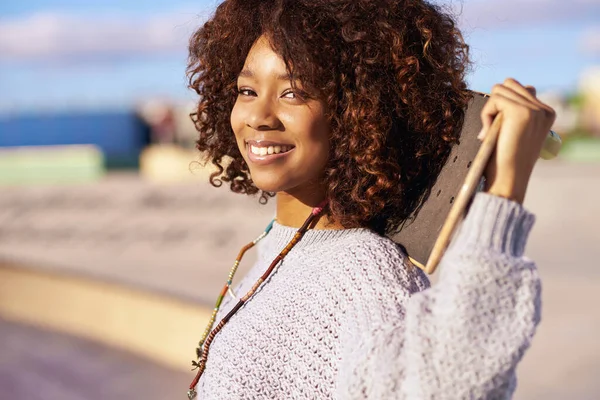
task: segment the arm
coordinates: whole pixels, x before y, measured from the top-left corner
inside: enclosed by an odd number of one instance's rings
[[[534,217],[517,203],[481,192],[476,197],[460,231],[442,261],[442,277],[436,286],[413,295],[399,311],[397,319],[373,323],[356,328],[348,341],[350,349],[344,351],[338,386],[340,399],[487,399],[510,398],[515,386],[515,368],[531,340],[540,317],[540,284],[534,264],[522,254]]]
[[[525,351],[529,346],[540,318],[541,307],[540,298],[541,287],[535,264],[522,255],[529,232],[535,218],[517,203],[481,192],[476,197],[460,231],[442,262],[442,274],[438,286],[413,296],[407,308],[405,334],[405,350],[400,359],[406,367],[406,379],[402,389],[405,397],[411,399],[440,398],[462,398],[495,399],[510,398],[516,386],[515,370]]]
[[[351,352],[343,352],[343,357],[353,356],[340,370],[340,398],[357,399],[372,398],[437,399],[480,398],[487,399],[510,398],[516,386],[515,368],[529,345],[540,318],[540,282],[534,263],[522,255],[534,217],[521,207],[532,171],[548,131],[555,119],[555,111],[537,99],[535,89],[509,78],[502,84],[495,85],[482,113],[483,130],[478,138],[484,137],[497,114],[503,113],[503,121],[494,153],[485,172],[488,193],[477,194],[460,231],[441,262],[442,276],[437,286],[415,295],[398,307],[397,322],[370,324],[355,332],[357,342]]]

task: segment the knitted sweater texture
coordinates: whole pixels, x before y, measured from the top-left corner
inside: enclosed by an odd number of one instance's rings
[[[515,369],[530,343],[540,316],[540,282],[535,264],[522,254],[535,217],[515,202],[478,192],[464,221],[442,261],[439,282],[431,288],[425,274],[409,262],[407,257],[393,241],[366,229],[328,230],[310,230],[214,339],[203,376],[197,386],[198,399],[260,399],[503,399],[511,397],[516,386]],[[237,296],[244,296],[275,257],[292,238],[297,229],[276,224],[268,236],[258,245],[258,261],[234,290]],[[236,304],[229,296],[217,316],[217,322]]]

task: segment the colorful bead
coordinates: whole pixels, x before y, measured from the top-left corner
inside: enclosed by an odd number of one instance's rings
[[[226,293],[236,298],[230,287],[235,274],[243,256],[247,250],[251,248],[268,235],[273,226],[275,220],[272,220],[263,233],[252,242],[242,248],[234,263],[234,265],[228,276],[225,286],[219,295],[216,305],[208,325],[199,343],[199,346],[196,351],[197,356],[197,360],[192,362],[193,366],[198,369],[196,376],[189,387],[188,398],[190,400],[194,399],[197,395],[195,388],[201,377],[205,369],[210,346],[216,335],[236,312],[240,309],[243,304],[250,299],[260,286],[268,277],[274,269],[300,240],[314,220],[320,215],[328,201],[323,201],[319,206],[314,208],[309,216],[302,226],[296,233],[292,239],[272,262],[267,270],[257,281],[244,297],[243,296],[227,315],[222,319],[216,327],[212,329],[221,303]]]
[[[251,248],[269,233],[273,226],[274,220],[272,220],[262,234],[257,239],[243,247],[234,263],[234,264],[228,275],[228,279],[217,299],[213,312],[205,330],[199,342],[199,346],[196,350],[196,354],[202,354],[203,352],[202,347],[206,340],[214,324],[216,317],[226,293],[228,293],[235,298],[235,296],[231,290],[231,285],[235,274],[240,264],[242,258],[246,251]],[[198,368],[198,360],[192,362],[193,369]],[[201,358],[199,355],[197,359]]]

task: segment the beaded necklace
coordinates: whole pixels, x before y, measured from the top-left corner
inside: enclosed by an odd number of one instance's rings
[[[321,214],[328,201],[324,201],[318,206],[314,208],[304,223],[297,231],[292,239],[278,255],[274,259],[267,270],[257,281],[245,296],[241,298],[228,314],[213,328],[218,311],[225,296],[228,292],[234,299],[236,297],[231,290],[231,286],[233,278],[246,251],[253,247],[260,241],[267,236],[271,229],[275,220],[271,221],[262,234],[253,241],[248,244],[241,249],[228,276],[228,278],[222,290],[219,295],[208,324],[199,342],[199,346],[196,350],[197,361],[192,361],[193,368],[198,370],[197,374],[192,382],[187,393],[189,400],[194,399],[197,395],[195,388],[201,377],[205,369],[210,346],[216,335],[230,319],[255,292],[259,287],[268,277],[274,269],[300,240],[316,218]]]

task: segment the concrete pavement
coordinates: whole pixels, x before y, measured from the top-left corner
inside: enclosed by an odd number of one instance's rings
[[[70,336],[12,323],[0,319],[0,400],[129,400],[133,399],[158,400],[185,398],[185,389],[190,379],[188,374],[156,365],[126,352],[105,347],[93,342]]]
[[[198,183],[163,186],[148,184],[131,175],[115,175],[98,185],[83,186],[19,188],[4,189],[0,202],[0,259],[14,261],[45,270],[73,273],[161,292],[211,306],[240,247],[257,236],[273,215],[273,205],[259,206],[256,198],[250,199],[228,193],[226,188],[217,189]],[[596,339],[600,328],[600,247],[600,164],[573,164],[541,161],[536,167],[525,205],[538,216],[526,253],[537,262],[544,282],[543,301],[543,319],[531,349],[520,366],[517,399],[600,399],[600,340]],[[250,267],[254,254],[250,251],[239,271],[240,276]]]

